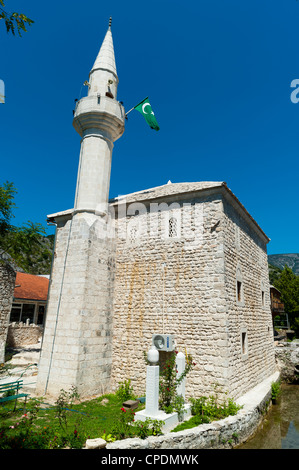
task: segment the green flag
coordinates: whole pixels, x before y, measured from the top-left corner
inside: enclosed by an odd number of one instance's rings
[[[140,112],[144,117],[147,122],[151,128],[157,131],[160,129],[156,119],[153,111],[152,110],[151,106],[147,97],[141,102],[133,108]]]

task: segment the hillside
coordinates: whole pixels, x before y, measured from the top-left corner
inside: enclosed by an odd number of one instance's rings
[[[268,261],[270,265],[283,269],[285,265],[292,269],[295,274],[299,276],[299,253],[291,254],[280,254],[268,255]]]

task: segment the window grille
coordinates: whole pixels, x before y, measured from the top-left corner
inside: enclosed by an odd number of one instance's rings
[[[137,234],[137,229],[136,227],[132,227],[130,230],[129,235],[130,242],[132,243],[136,240]]]
[[[177,237],[177,222],[176,218],[172,217],[169,220],[169,236],[170,238]]]

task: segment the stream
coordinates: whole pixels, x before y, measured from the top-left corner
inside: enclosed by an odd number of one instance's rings
[[[253,437],[243,444],[237,447],[237,449],[299,449],[299,385],[282,384],[281,388],[282,392],[276,404],[272,406],[266,415],[262,423]]]

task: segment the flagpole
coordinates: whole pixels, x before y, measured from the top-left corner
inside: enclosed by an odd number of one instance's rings
[[[140,106],[138,105],[144,102],[142,101],[144,101],[149,98],[147,97],[139,103],[128,111],[125,115],[126,116],[133,110],[138,106]]]
[[[126,117],[132,110],[136,109],[134,107],[130,109],[125,115]]]

